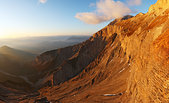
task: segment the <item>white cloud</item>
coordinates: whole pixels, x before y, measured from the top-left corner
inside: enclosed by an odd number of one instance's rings
[[[127,0],[127,3],[131,6],[137,5],[141,5],[142,1],[143,0]]]
[[[95,5],[95,3],[90,3],[89,7],[94,7]]]
[[[102,22],[107,21],[101,14],[100,16],[95,13],[89,12],[85,12],[87,13],[77,13],[75,17],[84,22],[88,24],[98,24]]]
[[[109,0],[100,0],[100,1],[96,3],[96,10],[92,12],[78,13],[77,13],[75,17],[80,20],[88,24],[97,24],[107,21],[112,20],[112,19],[121,17],[128,14],[132,12],[125,4],[119,1]]]
[[[47,0],[39,0],[39,2],[44,4],[45,2],[46,4]]]

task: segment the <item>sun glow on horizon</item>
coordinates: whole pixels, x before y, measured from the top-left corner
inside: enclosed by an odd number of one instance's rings
[[[17,35],[13,35],[9,32],[5,31],[0,31],[0,39],[13,38],[17,38],[18,36]]]
[[[6,35],[2,32],[0,32],[0,38],[6,38]]]
[[[0,39],[13,39],[22,38],[37,37],[43,37],[50,36],[48,37],[53,36],[77,36],[75,35],[79,36],[77,35],[85,36],[89,36],[93,34],[94,33],[81,33],[83,34],[79,33],[71,33],[73,34],[65,33],[7,33],[9,34],[0,32]]]

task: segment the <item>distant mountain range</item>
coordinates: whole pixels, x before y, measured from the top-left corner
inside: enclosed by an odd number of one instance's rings
[[[36,54],[39,54],[44,52],[47,51],[59,48],[62,48],[67,46],[74,45],[78,43],[82,42],[88,39],[89,39],[90,36],[47,36],[43,37],[30,37],[26,38],[10,39],[4,39],[0,40],[0,46],[7,45],[11,47],[20,49],[26,51]]]

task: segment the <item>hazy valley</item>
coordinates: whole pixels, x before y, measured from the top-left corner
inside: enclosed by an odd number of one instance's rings
[[[30,52],[30,53],[39,54],[44,52],[47,51],[59,48],[61,48],[72,45],[79,43],[88,39],[91,36],[81,36],[75,35],[77,36],[73,36],[69,35],[71,36],[49,36],[33,37],[25,37],[21,38],[5,39],[0,39],[0,46],[8,45],[6,46],[12,47],[18,49],[19,49]]]

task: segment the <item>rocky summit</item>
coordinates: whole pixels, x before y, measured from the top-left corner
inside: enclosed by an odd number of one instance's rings
[[[168,103],[169,101],[169,0],[158,0],[156,4],[152,5],[149,10],[147,14],[140,13],[134,17],[129,15],[115,20],[101,30],[96,33],[91,37],[87,40],[79,44],[46,52],[40,55],[35,59],[33,64],[38,72],[34,74],[34,79],[38,80],[34,85],[34,92],[30,93],[22,92],[20,94],[13,90],[9,89],[3,87],[3,92],[6,91],[14,93],[18,95],[6,97],[3,93],[2,97],[0,93],[0,100],[3,102],[13,103],[17,102],[24,103],[57,103]]]

